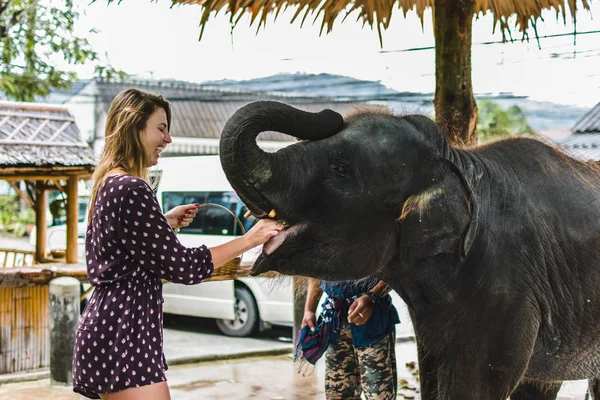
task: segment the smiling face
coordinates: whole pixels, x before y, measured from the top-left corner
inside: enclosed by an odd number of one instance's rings
[[[152,114],[148,120],[145,128],[141,135],[142,145],[146,155],[147,165],[144,166],[148,168],[157,164],[161,153],[172,140],[170,136],[167,115],[164,109],[159,107]]]

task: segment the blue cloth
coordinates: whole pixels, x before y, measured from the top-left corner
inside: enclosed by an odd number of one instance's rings
[[[400,322],[397,310],[392,303],[391,295],[387,294],[381,298],[374,306],[372,315],[368,321],[362,325],[349,324],[353,338],[353,345],[358,348],[379,342],[382,339],[395,330],[395,325]],[[365,294],[377,284],[379,280],[376,278],[365,278],[357,281],[349,281],[331,282],[321,281],[320,286],[330,299],[339,304],[346,304],[340,309],[339,318],[342,323],[347,323],[348,309],[353,300],[358,297]],[[344,302],[339,302],[339,300],[347,300]]]
[[[328,298],[323,304],[323,310],[316,322],[315,330],[311,331],[308,325],[304,326],[299,333],[297,342],[293,356],[294,361],[300,359],[304,360],[313,365],[318,361],[327,349],[332,341],[336,341],[340,326],[340,311],[343,305],[338,302],[338,305]],[[301,365],[299,372],[302,368]]]

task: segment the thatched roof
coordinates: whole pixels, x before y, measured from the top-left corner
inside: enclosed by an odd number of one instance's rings
[[[95,164],[95,160],[92,150],[86,143],[81,141],[78,128],[73,118],[65,107],[32,103],[7,102],[1,101],[0,106],[0,173],[5,174],[9,171],[40,171],[46,173],[50,171],[66,171],[83,169],[90,170]]]
[[[217,12],[224,9],[226,13],[230,14],[232,23],[236,23],[243,14],[250,14],[252,23],[258,20],[259,26],[264,25],[269,14],[273,13],[277,17],[282,9],[289,7],[297,7],[292,22],[299,18],[304,22],[309,16],[315,20],[322,14],[321,31],[325,30],[330,32],[336,19],[340,16],[344,18],[350,13],[358,10],[360,20],[372,26],[377,26],[381,40],[381,29],[387,29],[390,23],[393,10],[400,10],[406,18],[407,12],[414,9],[422,21],[425,10],[434,6],[434,0],[397,0],[393,1],[351,0],[320,1],[298,0],[172,0],[172,4],[199,4],[205,9],[200,22],[203,32],[211,12]],[[516,17],[516,29],[524,34],[530,26],[534,27],[544,10],[555,10],[558,17],[562,17],[565,23],[568,14],[575,15],[578,1],[574,0],[475,0],[475,15],[491,12],[494,16],[494,29],[498,26],[505,32],[511,30],[507,20],[511,17]],[[582,0],[583,9],[589,9],[589,0]]]

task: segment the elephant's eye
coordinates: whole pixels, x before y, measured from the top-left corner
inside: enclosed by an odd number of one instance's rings
[[[340,165],[333,167],[334,173],[335,171],[338,175],[343,176],[347,175],[348,171],[347,167],[343,165]]]

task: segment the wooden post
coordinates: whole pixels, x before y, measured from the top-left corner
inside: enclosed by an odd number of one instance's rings
[[[68,179],[66,193],[67,191],[67,210],[66,217],[67,232],[66,249],[66,263],[70,264],[77,263],[78,259],[78,246],[77,244],[78,232],[78,180],[77,176],[73,176]]]
[[[295,346],[297,342],[297,338],[300,328],[304,314],[305,303],[306,303],[307,292],[305,287],[298,286],[306,282],[303,278],[298,278],[294,276],[293,279],[294,294],[293,299],[293,316],[294,320],[293,325],[293,345]]]
[[[36,262],[40,262],[46,258],[47,242],[47,223],[46,219],[47,205],[47,194],[43,182],[36,182],[36,189],[35,210],[36,214],[36,245],[35,249],[36,253],[35,258]]]
[[[473,94],[471,70],[471,53],[472,25],[475,4],[475,0],[434,0],[434,22],[436,69],[436,86],[434,102],[436,121],[446,133],[453,144],[473,144],[477,142],[477,129],[478,111]]]
[[[80,284],[77,279],[70,277],[61,277],[52,280],[49,285],[50,321],[50,367],[51,383],[68,385],[72,384],[72,373],[73,351],[77,326],[80,314]]]

